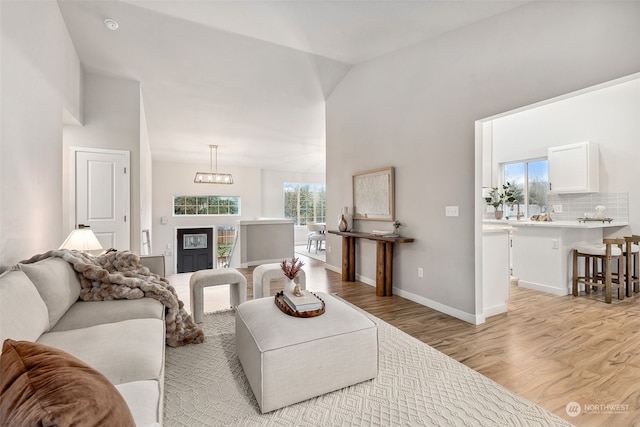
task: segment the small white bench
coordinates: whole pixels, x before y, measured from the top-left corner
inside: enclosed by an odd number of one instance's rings
[[[256,267],[253,272],[253,299],[256,299],[270,296],[270,281],[286,278],[279,263],[270,263],[268,264],[263,264]],[[306,278],[304,270],[300,270],[295,280],[295,282],[299,284],[301,289],[306,289]]]
[[[362,313],[329,294],[317,292],[326,303],[325,313],[317,317],[305,318],[292,317],[280,311],[272,298],[253,299],[238,306],[236,310],[236,349],[241,364],[262,413],[267,412],[377,377],[378,368],[378,350],[377,325]]]
[[[204,301],[203,291],[205,287],[230,284],[230,302],[232,309],[246,301],[247,283],[246,278],[234,268],[223,268],[221,269],[216,269],[200,270],[194,273],[190,279],[190,300],[193,317],[196,323],[201,323],[204,309],[203,307]]]

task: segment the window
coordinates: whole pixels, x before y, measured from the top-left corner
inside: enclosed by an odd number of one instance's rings
[[[174,216],[193,215],[205,215],[209,216],[218,215],[240,215],[240,198],[236,196],[174,196]]]
[[[527,217],[537,214],[546,212],[547,208],[547,197],[549,189],[548,170],[548,163],[547,159],[532,160],[532,161],[508,163],[503,165],[503,182],[508,182],[512,184],[516,190],[516,206],[505,206],[505,216],[516,216],[518,208],[517,204],[520,203],[520,211]]]
[[[304,226],[312,222],[324,223],[326,219],[326,190],[325,185],[319,184],[291,183],[284,183],[284,214],[285,218],[293,219],[295,225]]]
[[[217,228],[217,268],[226,268],[230,267],[230,261],[236,237],[236,227],[232,226],[222,226]]]

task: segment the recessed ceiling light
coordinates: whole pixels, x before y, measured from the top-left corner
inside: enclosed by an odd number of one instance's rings
[[[104,22],[105,26],[110,30],[114,31],[118,29],[119,27],[119,26],[118,22],[112,19],[108,18],[104,20]]]

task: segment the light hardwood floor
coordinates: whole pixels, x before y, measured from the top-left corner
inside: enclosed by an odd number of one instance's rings
[[[640,295],[607,305],[602,294],[560,297],[513,286],[508,313],[490,317],[485,324],[475,326],[395,295],[391,297],[376,297],[374,287],[358,282],[342,282],[340,275],[324,268],[324,263],[303,256],[308,288],[312,290],[337,293],[339,296],[490,378],[512,391],[578,426],[640,426]],[[229,308],[228,286],[205,289],[205,312]],[[189,312],[188,274],[168,276]],[[577,418],[568,416],[565,407],[571,402],[580,403],[582,412]],[[239,269],[248,279],[248,298],[252,298],[252,269]],[[283,287],[283,282],[272,282],[272,295]]]

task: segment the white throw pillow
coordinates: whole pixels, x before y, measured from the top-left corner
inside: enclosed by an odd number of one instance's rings
[[[79,298],[81,287],[80,281],[77,273],[69,263],[61,258],[51,257],[32,264],[19,264],[20,269],[25,272],[34,285],[47,306],[49,313],[49,319],[50,327],[53,327],[58,321]]]
[[[23,271],[14,270],[3,273],[0,277],[0,343],[9,338],[16,340],[36,341],[41,335],[49,329],[48,309],[33,283],[29,279]]]

